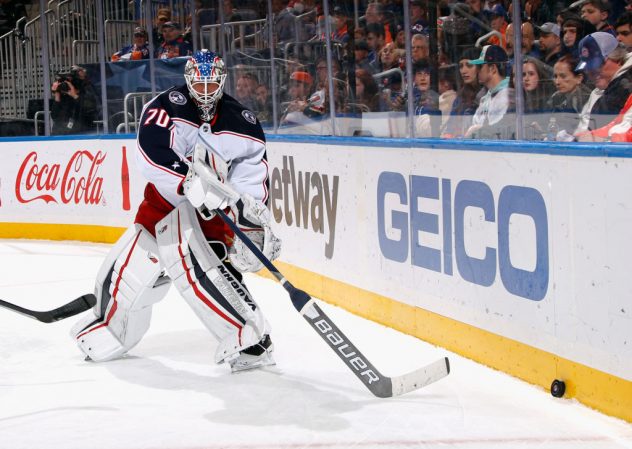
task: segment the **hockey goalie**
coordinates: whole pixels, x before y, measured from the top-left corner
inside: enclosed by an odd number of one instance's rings
[[[120,358],[138,343],[149,328],[153,305],[163,299],[172,284],[218,342],[215,363],[228,362],[233,372],[274,364],[269,325],[244,283],[242,273],[257,271],[263,267],[259,261],[214,212],[218,208],[227,213],[271,261],[280,253],[281,241],[271,232],[269,211],[266,206],[268,195],[268,174],[264,133],[255,115],[223,91],[226,78],[226,68],[222,59],[212,51],[200,50],[187,61],[184,75],[186,84],[161,93],[145,106],[139,124],[136,158],[138,166],[148,181],[134,223],[111,249],[97,276],[95,290],[97,301],[92,314],[75,325],[70,333],[87,359],[98,362]]]

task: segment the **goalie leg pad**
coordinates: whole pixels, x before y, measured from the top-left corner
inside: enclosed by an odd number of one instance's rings
[[[156,242],[152,235],[140,225],[132,225],[114,246],[106,258],[97,276],[95,294],[98,300],[92,314],[79,322],[72,328],[71,335],[75,338],[80,349],[91,359],[98,362],[118,358],[127,352],[137,344],[148,329],[151,317],[151,306],[165,297],[171,282],[164,282],[164,277],[158,282],[162,272],[162,267],[158,257],[158,250]]]
[[[173,283],[204,325],[219,342],[215,357],[216,363],[220,363],[234,356],[242,350],[258,343],[269,331],[269,325],[245,286],[227,267],[210,247],[203,234],[194,209],[189,202],[183,202],[166,217],[156,225],[158,245],[162,261]]]

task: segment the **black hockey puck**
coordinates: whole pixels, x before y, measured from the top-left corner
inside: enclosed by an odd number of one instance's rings
[[[553,396],[559,398],[563,397],[564,394],[566,389],[565,382],[561,380],[556,379],[552,382],[550,390],[552,395]]]

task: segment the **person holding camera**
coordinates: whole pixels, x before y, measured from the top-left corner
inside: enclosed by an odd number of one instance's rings
[[[52,130],[53,134],[77,134],[88,133],[96,131],[95,121],[98,116],[98,103],[96,91],[88,79],[86,70],[82,67],[72,66],[70,72],[58,74],[51,88],[54,100],[51,109],[51,115],[53,122]]]

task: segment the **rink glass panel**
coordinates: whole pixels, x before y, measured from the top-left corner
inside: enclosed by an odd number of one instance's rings
[[[187,56],[156,59],[160,44],[163,9],[168,11],[194,49],[207,48],[222,54],[230,70],[225,89],[257,114],[267,133],[352,136],[548,140],[565,119],[579,121],[578,117],[558,117],[557,125],[551,126],[551,110],[525,92],[521,71],[528,70],[521,54],[510,58],[507,72],[513,92],[510,109],[504,115],[501,127],[483,132],[465,132],[472,120],[473,110],[451,111],[451,100],[460,98],[465,83],[458,63],[468,46],[478,50],[498,37],[496,17],[486,19],[460,4],[428,9],[420,20],[418,6],[405,4],[373,12],[366,0],[348,2],[329,0],[318,9],[310,8],[309,0],[290,9],[280,8],[280,2],[255,0],[212,1],[128,2],[121,0],[72,1],[43,3],[45,12],[42,16],[35,4],[30,19],[21,19],[12,31],[0,37],[2,103],[0,113],[6,123],[2,135],[47,135],[51,133],[50,110],[43,98],[52,99],[51,86],[60,73],[67,73],[73,64],[85,67],[97,96],[97,116],[85,134],[134,133],[143,103],[162,90],[184,82],[182,72]],[[149,58],[112,61],[112,55],[132,41],[135,27],[142,26],[149,32]],[[301,107],[288,107],[292,102],[292,73],[301,72],[309,80]],[[376,15],[383,31],[381,48],[374,56],[376,38],[370,29]],[[552,70],[548,70],[540,79],[540,92],[554,93]],[[462,122],[457,133],[447,127],[450,118]],[[611,24],[624,11],[612,10]],[[371,72],[370,80],[362,79],[362,70]],[[518,42],[503,34],[509,46]],[[370,64],[364,59],[364,48],[368,49]],[[406,28],[397,23],[413,24]]]

